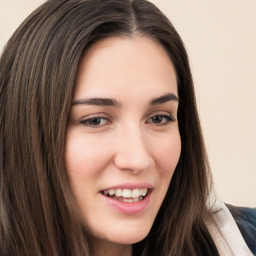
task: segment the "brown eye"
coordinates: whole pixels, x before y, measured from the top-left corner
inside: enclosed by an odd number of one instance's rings
[[[80,123],[86,126],[102,126],[107,124],[108,122],[108,120],[106,118],[102,117],[93,117],[91,118],[82,120]]]
[[[152,117],[147,121],[150,123],[156,124],[159,125],[166,125],[170,123],[170,122],[174,122],[175,121],[173,117],[172,116],[164,115],[156,115]]]
[[[153,123],[161,123],[163,119],[163,116],[158,115],[156,116],[155,116],[151,118]]]

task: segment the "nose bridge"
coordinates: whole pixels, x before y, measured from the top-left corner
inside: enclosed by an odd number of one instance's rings
[[[146,170],[153,164],[153,159],[150,153],[146,142],[146,138],[144,133],[142,129],[139,124],[135,125],[136,124],[131,124],[123,126],[120,130],[118,134],[116,143],[117,143],[116,147],[115,164],[119,169],[123,169],[130,170],[134,172],[143,171],[141,170]]]

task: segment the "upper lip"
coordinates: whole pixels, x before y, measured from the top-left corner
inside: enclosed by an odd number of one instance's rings
[[[126,183],[118,184],[111,186],[105,188],[100,191],[103,191],[113,189],[142,189],[142,188],[153,189],[154,187],[153,185],[147,182],[144,182],[140,183]]]

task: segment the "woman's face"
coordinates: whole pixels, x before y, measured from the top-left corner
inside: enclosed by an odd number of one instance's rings
[[[132,244],[144,239],[150,230],[167,191],[169,185],[180,155],[181,145],[177,119],[178,100],[177,85],[174,68],[167,54],[160,44],[148,38],[143,37],[121,38],[114,37],[101,40],[89,48],[80,61],[67,131],[66,146],[66,165],[72,189],[83,216],[85,225],[92,240],[97,241],[103,240],[119,244]]]

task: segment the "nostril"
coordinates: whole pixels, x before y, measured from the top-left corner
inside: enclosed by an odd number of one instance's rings
[[[145,153],[144,155],[140,154],[134,154],[134,152],[129,152],[127,153],[120,153],[115,156],[114,163],[117,168],[121,170],[125,170],[133,172],[136,172],[148,170],[153,164],[154,162],[152,158],[149,154]]]

